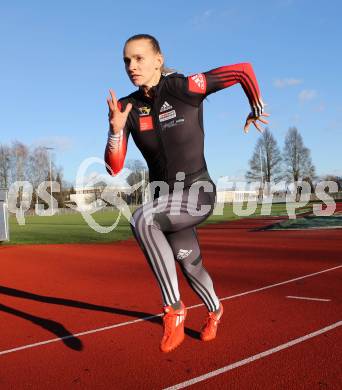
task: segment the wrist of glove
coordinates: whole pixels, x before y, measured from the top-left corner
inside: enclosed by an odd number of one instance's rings
[[[261,116],[263,114],[264,110],[264,106],[265,106],[262,100],[260,98],[259,101],[260,104],[251,106],[251,115],[252,117],[257,118]]]

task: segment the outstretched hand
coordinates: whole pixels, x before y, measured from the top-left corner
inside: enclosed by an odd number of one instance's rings
[[[124,111],[122,113],[120,107],[118,106],[118,102],[116,97],[114,91],[110,89],[109,92],[111,97],[107,97],[107,101],[109,109],[109,114],[108,114],[110,126],[113,132],[116,133],[123,129],[126,123],[128,115],[132,108],[132,104],[128,103]]]
[[[258,122],[259,121],[265,124],[266,124],[270,123],[265,119],[261,117],[267,117],[271,116],[267,113],[264,113],[257,117],[254,116],[253,113],[250,113],[247,118],[246,121],[244,128],[244,132],[247,134],[249,130],[249,127],[252,123],[260,133],[263,133],[264,129]]]

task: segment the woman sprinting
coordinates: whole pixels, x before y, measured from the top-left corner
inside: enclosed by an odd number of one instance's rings
[[[208,174],[204,153],[203,101],[209,94],[238,83],[242,86],[251,107],[251,112],[247,117],[243,131],[247,132],[252,123],[258,130],[263,131],[260,122],[268,123],[264,117],[270,116],[263,112],[264,106],[252,67],[249,63],[243,63],[221,67],[207,72],[194,74],[188,77],[175,72],[168,72],[164,66],[164,60],[158,41],[148,34],[134,35],[126,41],[123,52],[125,68],[130,80],[138,89],[128,96],[117,100],[113,89],[107,99],[109,110],[109,131],[105,154],[108,172],[115,176],[123,168],[127,147],[128,138],[130,134],[146,161],[149,171],[149,180],[156,190],[152,200],[139,208],[133,213],[131,224],[132,231],[146,258],[159,284],[162,294],[164,314],[163,318],[164,332],[159,348],[164,352],[168,352],[176,348],[184,339],[184,321],[188,312],[180,297],[175,262],[179,263],[184,274],[190,285],[207,307],[208,314],[201,329],[201,340],[206,341],[213,340],[216,336],[218,324],[223,314],[223,307],[215,292],[212,280],[203,264],[196,230],[196,226],[204,221],[213,211],[216,195],[216,187]]]

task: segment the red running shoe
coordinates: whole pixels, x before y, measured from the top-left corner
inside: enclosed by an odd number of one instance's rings
[[[214,339],[215,339],[218,325],[223,314],[223,306],[221,302],[220,303],[219,309],[220,309],[218,314],[215,314],[215,312],[209,312],[206,321],[201,330],[201,334],[200,336],[202,341],[210,341]]]
[[[176,310],[171,307],[173,306],[166,306],[162,309],[164,309],[163,323],[164,329],[164,334],[160,346],[161,351],[166,353],[172,351],[182,343],[184,339],[184,322],[187,314],[187,310],[185,306],[181,300],[181,309]]]

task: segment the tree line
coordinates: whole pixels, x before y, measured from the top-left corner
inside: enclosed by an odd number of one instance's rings
[[[59,193],[54,193],[54,197],[58,203],[58,207],[64,207],[64,202],[70,198],[70,193],[74,189],[63,180],[63,171],[62,167],[57,167],[45,146],[29,147],[20,141],[15,141],[10,145],[0,144],[0,187],[9,188],[12,183],[19,181],[27,181],[31,183],[34,191],[32,196],[31,207],[33,208],[38,201],[36,191],[40,183],[44,181],[55,181],[59,183],[61,190]],[[50,162],[51,164],[51,178],[50,175]],[[21,194],[19,194],[19,203]],[[49,186],[47,191],[50,191]]]
[[[309,182],[312,192],[314,192],[314,184],[317,179],[316,170],[311,157],[310,149],[305,146],[302,135],[296,127],[290,127],[285,136],[285,140],[282,152],[269,128],[266,128],[259,138],[256,144],[251,158],[249,161],[249,168],[245,176],[248,181],[259,181],[262,185],[263,189],[265,184],[272,182],[277,183],[283,180],[288,183],[302,181]],[[342,192],[342,177],[331,175],[326,175],[322,180],[331,180],[336,182],[338,186],[338,190]],[[266,194],[268,189],[266,188]]]
[[[314,193],[314,184],[317,179],[316,170],[311,157],[311,152],[304,144],[303,138],[296,127],[290,127],[286,134],[283,150],[281,151],[270,129],[266,128],[257,141],[251,158],[249,162],[249,168],[245,176],[248,182],[256,181],[260,182],[263,191],[266,183],[277,183],[284,180],[288,183],[302,181],[308,182]],[[60,208],[65,207],[65,202],[70,200],[70,194],[75,193],[73,186],[63,180],[63,167],[57,167],[47,148],[43,146],[29,147],[21,142],[15,141],[10,145],[0,144],[0,187],[9,188],[12,183],[18,181],[29,181],[33,187],[32,208],[38,201],[36,190],[42,181],[57,181],[60,185],[61,191],[53,194]],[[144,179],[148,181],[148,172],[144,163],[139,160],[127,160],[125,166],[130,169],[131,173],[127,179],[128,184],[132,186]],[[144,188],[142,187],[132,194],[125,196],[127,202],[138,204],[142,202]],[[334,175],[327,175],[320,179],[336,181],[338,190],[342,192],[342,177]],[[51,178],[50,175],[50,162],[51,164]],[[48,186],[47,192],[51,191]]]
[[[49,182],[54,181],[60,184],[60,192],[54,192],[53,196],[57,201],[59,208],[64,208],[66,203],[70,201],[70,195],[75,193],[74,187],[63,179],[63,167],[57,167],[52,156],[50,156],[47,148],[43,146],[30,147],[19,141],[15,141],[10,145],[0,144],[0,188],[4,188],[8,189],[12,183],[20,181],[27,181],[32,185],[33,191],[30,209],[33,209],[38,202],[48,206],[42,199],[38,200],[37,191],[38,185],[45,181]],[[131,172],[127,179],[128,184],[131,186],[143,180],[148,180],[148,172],[144,163],[138,159],[126,161],[125,167],[131,170]],[[128,204],[142,204],[144,185],[131,194],[120,194]],[[99,182],[95,185],[94,190],[95,199],[100,199],[102,190],[106,187],[106,183]],[[19,192],[17,202],[19,204],[22,198],[22,188]],[[46,192],[50,193],[49,185]],[[50,162],[51,164],[51,178],[50,175]]]

